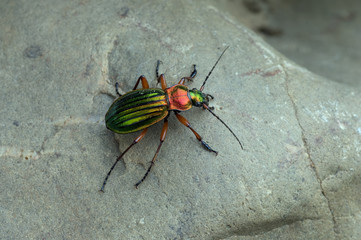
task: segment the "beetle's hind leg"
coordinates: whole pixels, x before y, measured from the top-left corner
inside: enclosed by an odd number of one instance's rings
[[[168,127],[168,119],[167,121],[169,114],[164,120],[164,122],[162,130],[160,139],[160,143],[159,144],[156,152],[147,171],[141,180],[135,184],[135,187],[138,188],[138,187],[146,178],[155,162],[156,159],[162,145],[165,139],[167,133]]]
[[[112,166],[106,177],[100,190],[102,192],[104,192],[104,188],[111,173],[115,167],[118,162],[130,148],[136,144],[144,137],[146,133],[148,128],[145,128],[141,133],[133,142],[121,155],[117,158],[115,162]]]
[[[187,127],[193,132],[196,137],[198,141],[200,141],[204,148],[209,151],[212,152],[214,152],[217,156],[218,152],[211,148],[207,143],[203,141],[201,136],[191,127],[189,121],[177,112],[175,110],[174,112],[177,118],[181,123]]]

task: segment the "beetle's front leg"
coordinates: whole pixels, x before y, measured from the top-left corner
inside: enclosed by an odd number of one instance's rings
[[[209,151],[214,152],[217,156],[218,152],[212,149],[207,143],[203,141],[201,136],[190,126],[190,124],[187,119],[182,116],[177,112],[174,112],[177,118],[181,123],[187,127],[193,132],[196,137],[198,141],[200,141],[204,148]]]
[[[180,80],[178,84],[180,84],[184,85],[185,81],[185,80],[192,81],[193,81],[193,80],[197,74],[196,65],[194,64],[193,66],[194,68],[190,76],[188,77],[184,77]]]

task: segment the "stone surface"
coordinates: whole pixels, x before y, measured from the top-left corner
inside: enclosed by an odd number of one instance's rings
[[[360,234],[360,204],[361,98],[360,93],[346,86],[320,77],[289,61],[227,13],[220,10],[209,2],[151,1],[109,1],[102,3],[95,1],[62,2],[56,1],[11,1],[0,5],[0,73],[1,87],[0,141],[1,205],[0,234],[6,239],[299,239],[356,239]],[[133,186],[143,175],[159,143],[161,124],[157,124],[148,131],[147,136],[124,157],[110,177],[104,193],[99,192],[103,179],[118,155],[130,144],[137,134],[115,136],[105,128],[103,117],[115,96],[114,83],[118,81],[122,92],[128,92],[142,73],[147,77],[152,87],[156,86],[154,69],[157,59],[162,60],[161,71],[165,73],[168,85],[176,83],[181,77],[189,75],[193,63],[198,65],[198,75],[190,87],[199,87],[225,46],[231,46],[210,77],[204,91],[216,97],[211,103],[215,110],[240,138],[244,145],[244,152],[220,122],[207,112],[195,108],[183,114],[210,145],[220,152],[217,156],[204,150],[189,130],[171,116],[168,134],[155,166],[146,180],[137,191]]]

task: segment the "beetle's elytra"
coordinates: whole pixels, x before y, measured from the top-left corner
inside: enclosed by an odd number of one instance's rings
[[[163,127],[161,133],[160,142],[149,167],[142,179],[135,184],[136,189],[142,183],[147,176],[153,166],[167,133],[168,127],[168,119],[170,112],[173,112],[181,123],[190,129],[206,150],[213,152],[217,155],[217,151],[213,150],[191,126],[187,119],[180,114],[183,111],[189,110],[192,106],[201,107],[207,110],[221,122],[233,135],[237,140],[243,150],[241,142],[231,129],[213,112],[211,107],[208,106],[209,100],[214,98],[209,94],[203,93],[204,86],[210,75],[228,47],[222,53],[208,74],[199,90],[194,88],[190,90],[185,84],[185,80],[190,81],[197,75],[196,65],[194,65],[194,69],[189,77],[184,77],[175,85],[168,88],[163,73],[159,76],[158,72],[160,61],[157,62],[156,73],[158,83],[161,83],[161,88],[150,88],[147,80],[143,75],[139,77],[132,91],[123,95],[119,94],[117,82],[116,84],[116,91],[120,97],[116,99],[109,109],[105,116],[106,127],[116,133],[123,134],[130,133],[142,130],[140,134],[132,143],[117,159],[106,176],[100,191],[104,192],[104,188],[109,177],[112,171],[118,162],[130,148],[140,141],[145,135],[148,128],[159,121],[164,120]],[[141,89],[137,89],[139,83],[143,84]]]

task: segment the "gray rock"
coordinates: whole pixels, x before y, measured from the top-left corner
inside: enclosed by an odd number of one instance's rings
[[[102,3],[95,1],[65,2],[11,1],[0,6],[1,69],[0,162],[2,183],[0,187],[0,235],[7,239],[353,239],[360,235],[360,199],[361,103],[360,93],[346,86],[320,77],[291,62],[225,12],[219,10],[208,2],[152,1],[143,2],[109,1]],[[136,190],[133,186],[144,174],[159,142],[161,123],[150,128],[145,138],[125,155],[110,177],[104,193],[98,192],[106,174],[117,157],[139,133],[115,136],[104,127],[104,116],[115,96],[114,82],[118,81],[122,92],[130,91],[139,75],[145,74],[152,87],[156,87],[155,72],[156,59],[162,60],[161,71],[165,73],[168,86],[177,83],[181,77],[189,75],[193,63],[198,65],[198,75],[190,87],[199,87],[225,46],[231,46],[210,77],[204,91],[216,97],[211,103],[215,110],[240,138],[245,149],[241,150],[237,142],[225,127],[208,112],[195,108],[183,114],[210,145],[220,152],[217,156],[204,150],[191,132],[171,116],[168,134],[154,167],[145,182]]]

